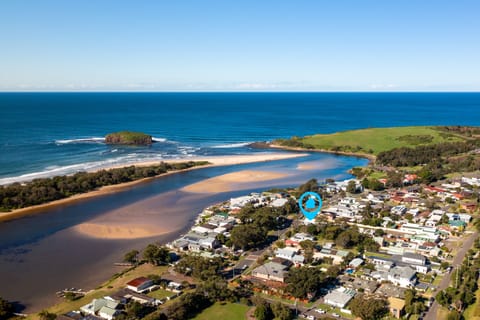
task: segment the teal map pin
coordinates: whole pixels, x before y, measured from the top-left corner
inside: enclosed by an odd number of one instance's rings
[[[306,192],[301,195],[301,196],[298,201],[299,206],[301,210],[301,211],[307,219],[311,221],[317,216],[321,209],[322,205],[322,200],[320,195],[314,192]],[[304,203],[305,200],[305,205]]]

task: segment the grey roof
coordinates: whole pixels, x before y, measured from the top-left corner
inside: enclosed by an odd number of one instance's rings
[[[268,275],[282,276],[284,275],[287,268],[287,267],[281,264],[273,262],[269,262],[265,264],[254,269],[252,273],[258,273]]]
[[[349,289],[341,288],[328,293],[324,298],[324,300],[338,305],[345,306],[355,295],[355,291]]]
[[[410,280],[411,279],[416,275],[416,271],[409,267],[402,267],[396,266],[390,270],[390,275],[394,277],[395,279],[399,279],[401,278]]]
[[[352,260],[351,260],[349,264],[351,266],[355,268],[356,268],[362,264],[363,264],[364,260],[360,258],[356,258]]]
[[[409,252],[405,252],[403,255],[403,257],[411,259],[424,260],[426,259],[423,255]]]

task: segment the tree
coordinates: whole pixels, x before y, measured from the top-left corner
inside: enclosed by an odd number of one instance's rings
[[[321,271],[317,268],[302,267],[298,268],[294,268],[290,269],[287,276],[285,281],[287,284],[286,290],[290,293],[295,297],[300,298],[305,298],[311,295],[315,295],[317,291],[323,283],[324,278]]]
[[[166,264],[166,263],[170,262],[170,254],[168,250],[168,249],[159,246],[154,244],[149,244],[145,249],[143,253],[143,258],[148,262],[154,265]]]
[[[272,310],[270,304],[264,299],[256,296],[252,299],[254,304],[256,307],[254,313],[255,318],[259,320],[269,320],[273,318]]]
[[[357,193],[356,182],[353,180],[352,180],[348,182],[346,189],[347,192],[352,193]]]
[[[279,302],[274,303],[276,304],[271,305],[271,309],[273,313],[275,320],[290,320],[294,317],[293,316],[292,310],[283,304]]]
[[[138,258],[139,251],[137,250],[132,250],[128,252],[124,255],[124,262],[131,263],[133,264],[137,262]]]
[[[254,315],[257,320],[267,320],[271,319],[271,310],[269,305],[267,304],[263,304],[259,305],[255,308]]]
[[[232,243],[236,248],[240,248],[244,250],[252,248],[256,248],[265,242],[267,237],[267,231],[263,228],[258,227],[252,224],[240,224],[242,225],[235,226],[231,232],[231,236],[230,238]]]
[[[388,312],[388,303],[386,299],[373,297],[368,298],[363,294],[359,294],[350,302],[349,306],[351,310],[354,315],[359,317],[364,320],[373,320],[382,319]]]
[[[52,313],[51,313],[47,310],[42,310],[38,315],[41,320],[55,320],[57,316],[56,314]]]
[[[9,318],[13,314],[14,310],[13,305],[9,302],[1,297],[0,298],[0,320],[4,320]]]

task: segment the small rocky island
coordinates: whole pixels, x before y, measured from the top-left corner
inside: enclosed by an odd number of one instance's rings
[[[133,145],[151,145],[153,142],[152,136],[144,133],[138,132],[124,131],[120,131],[122,132],[111,133],[105,136],[105,143],[108,144]]]

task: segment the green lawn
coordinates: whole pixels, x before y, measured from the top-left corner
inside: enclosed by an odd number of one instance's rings
[[[419,145],[432,144],[443,142],[451,142],[465,140],[460,136],[443,132],[432,127],[417,126],[415,127],[372,128],[340,132],[331,134],[321,134],[303,137],[298,139],[301,143],[312,146],[316,149],[350,152],[354,152],[377,155],[379,152],[393,149],[399,147],[410,147]]]
[[[174,292],[169,291],[161,289],[159,289],[154,291],[153,291],[147,294],[149,296],[160,300],[164,298],[169,297],[175,294]]]
[[[224,303],[226,304],[215,303],[214,305],[206,309],[201,313],[194,318],[194,320],[204,320],[217,319],[240,320],[244,320],[246,317],[246,312],[248,311],[249,307],[245,305],[241,304],[233,303]]]

